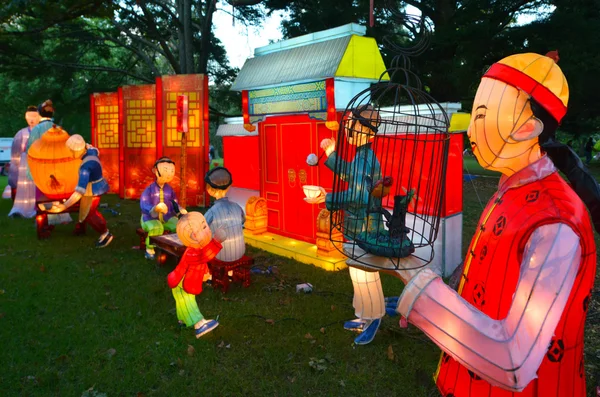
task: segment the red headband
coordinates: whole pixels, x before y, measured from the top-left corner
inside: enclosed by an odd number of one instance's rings
[[[486,77],[501,81],[505,83],[518,88],[526,92],[532,97],[558,121],[559,123],[566,114],[567,108],[560,99],[545,86],[526,74],[514,68],[504,64],[494,63],[483,77]]]

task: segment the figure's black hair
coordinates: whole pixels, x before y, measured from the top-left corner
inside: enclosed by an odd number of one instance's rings
[[[52,118],[54,114],[54,109],[53,105],[52,100],[49,99],[39,105],[37,109],[41,117],[45,117]]]
[[[595,230],[600,233],[600,187],[595,179],[584,165],[578,155],[569,146],[556,141],[556,133],[559,123],[537,102],[532,98],[530,100],[531,108],[535,117],[539,119],[544,125],[543,130],[539,137],[539,142],[542,149],[549,157],[558,169],[565,174],[572,187],[587,207],[590,212]]]
[[[157,173],[158,171],[158,176],[161,177],[160,171],[158,170],[157,165],[161,163],[166,163],[175,164],[174,161],[169,158],[165,156],[160,158],[154,163],[153,168],[156,168]]]

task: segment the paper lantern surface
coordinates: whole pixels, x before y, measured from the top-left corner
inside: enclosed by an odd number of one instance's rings
[[[82,160],[78,158],[74,158],[73,153],[67,148],[66,144],[69,134],[64,130],[58,126],[54,126],[47,131],[37,140],[33,143],[28,152],[28,162],[31,174],[35,184],[41,192],[50,199],[57,199],[68,198],[75,189],[78,181],[78,171]]]

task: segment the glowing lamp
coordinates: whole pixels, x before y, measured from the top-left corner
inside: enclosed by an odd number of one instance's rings
[[[73,154],[65,144],[70,135],[60,127],[54,126],[43,134],[38,140],[33,143],[28,152],[28,163],[33,180],[38,189],[44,193],[50,199],[57,199],[68,198],[76,188],[79,176],[78,171],[82,160],[78,158],[74,158]]]
[[[303,188],[306,198],[311,199],[317,198],[317,197],[321,195],[321,191],[319,186],[309,185],[304,185]]]
[[[167,259],[167,254],[165,253],[159,253],[156,258],[159,265],[164,265],[166,263]]]

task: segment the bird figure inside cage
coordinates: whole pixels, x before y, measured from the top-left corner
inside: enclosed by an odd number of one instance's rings
[[[404,195],[395,195],[393,213],[380,205],[368,210],[369,214],[382,214],[385,220],[384,223],[387,229],[381,228],[367,232],[360,233],[356,240],[357,245],[365,251],[379,256],[388,257],[406,257],[414,252],[415,248],[411,240],[408,235],[412,230],[406,226],[406,214],[410,205],[416,201],[416,189],[412,189]],[[393,177],[386,176],[373,184],[367,176],[367,184],[372,187],[370,189],[372,196],[382,199],[389,194],[393,183]]]

